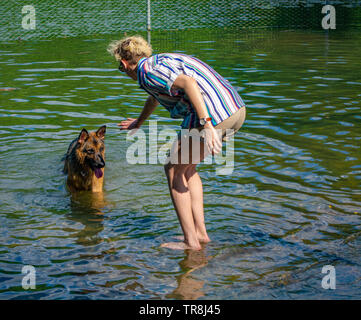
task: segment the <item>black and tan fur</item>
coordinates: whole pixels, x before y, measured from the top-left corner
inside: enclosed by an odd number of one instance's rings
[[[88,133],[87,129],[82,129],[78,137],[71,142],[64,158],[65,162],[63,171],[67,176],[67,185],[70,190],[73,191],[87,190],[95,192],[102,192],[104,176],[105,156],[105,148],[104,141],[106,129],[106,126],[102,126],[95,132]]]

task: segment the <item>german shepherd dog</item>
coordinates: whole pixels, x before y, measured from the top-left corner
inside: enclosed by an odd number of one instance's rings
[[[66,154],[63,159],[65,160],[63,172],[68,175],[67,178],[67,185],[71,192],[72,191],[89,190],[95,192],[102,192],[104,175],[105,157],[105,148],[104,141],[106,129],[105,124],[95,132],[88,133],[87,129],[82,129],[78,137],[71,142]]]

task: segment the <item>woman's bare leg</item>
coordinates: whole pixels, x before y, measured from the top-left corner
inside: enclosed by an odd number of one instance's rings
[[[169,189],[174,206],[184,234],[184,243],[167,243],[162,245],[163,247],[167,247],[175,249],[182,249],[185,247],[195,249],[201,249],[200,242],[209,242],[210,240],[207,234],[204,219],[203,196],[203,189],[201,180],[199,175],[196,171],[196,165],[204,159],[205,155],[203,141],[201,141],[196,156],[192,158],[192,143],[189,144],[189,156],[190,164],[170,164],[165,165],[165,171],[167,176]],[[180,148],[177,150],[179,163],[181,161]]]
[[[192,201],[190,192],[188,182],[185,176],[185,173],[188,166],[180,164],[167,164],[165,167],[170,193],[184,236],[184,242],[174,243],[166,243],[161,246],[176,249],[192,249],[197,250],[201,249],[200,243],[198,239],[192,209]]]
[[[191,200],[192,213],[196,231],[197,237],[200,242],[206,243],[210,241],[206,229],[204,217],[203,194],[203,190],[201,178],[196,170],[196,165],[190,165],[186,170],[185,177],[187,181],[190,194]]]

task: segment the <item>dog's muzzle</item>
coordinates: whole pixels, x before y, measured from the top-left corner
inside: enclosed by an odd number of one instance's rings
[[[101,178],[103,175],[103,171],[101,169],[105,167],[105,163],[104,159],[100,156],[98,156],[97,159],[97,161],[94,161],[93,165],[93,169],[96,177],[99,178]]]

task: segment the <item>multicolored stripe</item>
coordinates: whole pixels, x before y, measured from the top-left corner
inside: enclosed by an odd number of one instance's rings
[[[213,125],[216,125],[228,118],[240,108],[245,105],[242,99],[230,83],[207,64],[196,58],[184,54],[166,53],[152,56],[148,58],[142,58],[138,64],[138,81],[141,87],[154,97],[169,111],[172,118],[183,118],[182,128],[192,128],[200,126],[197,114],[184,91],[172,89],[172,85],[175,80],[180,74],[184,74],[195,79],[199,87],[209,114],[212,119]]]

